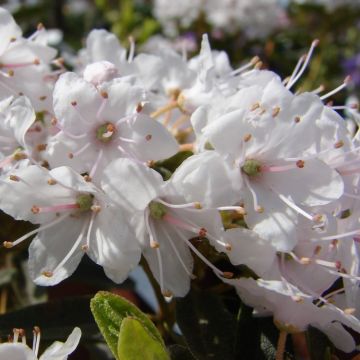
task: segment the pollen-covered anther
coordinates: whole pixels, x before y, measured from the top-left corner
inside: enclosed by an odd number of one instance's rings
[[[173,293],[169,290],[163,290],[162,293],[164,297],[171,298],[173,295]]]
[[[319,255],[320,251],[321,253],[322,247],[319,245],[317,245],[314,250],[314,255]]]
[[[296,161],[296,166],[299,168],[304,168],[305,164],[305,161],[303,160],[300,160]]]
[[[225,244],[225,248],[227,251],[231,251],[232,249],[232,248],[231,244],[227,243]]]
[[[335,261],[335,266],[337,270],[341,270],[342,266],[342,265],[341,261],[337,260],[339,261]]]
[[[257,213],[263,213],[264,211],[264,207],[260,206],[257,206],[255,210],[256,210]]]
[[[56,118],[54,116],[51,120],[51,125],[53,126],[57,125],[57,121],[58,122]]]
[[[259,107],[260,109],[260,104],[261,103],[257,102],[255,103],[250,107],[250,111],[254,111],[258,109]]]
[[[74,156],[73,153],[69,152],[71,153],[68,153],[68,157],[69,159],[73,159]]]
[[[156,162],[154,160],[150,160],[146,162],[146,164],[149,168],[153,168],[155,166]]]
[[[40,101],[43,101],[47,99],[47,96],[45,95],[41,96],[39,98]]]
[[[207,230],[204,228],[200,228],[199,232],[198,233],[199,237],[206,237],[207,233]]]
[[[229,279],[233,278],[234,274],[231,272],[222,272],[222,276],[227,279]]]
[[[92,178],[88,175],[84,175],[83,177],[86,182],[91,182],[92,180]]]
[[[161,246],[160,245],[157,241],[151,240],[150,243],[150,247],[153,249],[157,249]]]
[[[298,303],[302,303],[304,300],[301,296],[297,295],[293,295],[295,296],[292,296],[292,300]]]
[[[27,159],[27,155],[25,153],[21,152],[17,152],[13,155],[13,159],[16,161],[18,161],[22,160]]]
[[[337,141],[334,145],[334,148],[339,149],[337,148],[341,148],[344,144],[345,143],[341,140]]]
[[[53,185],[57,184],[57,181],[55,179],[51,179],[51,178],[47,180],[48,185]]]
[[[315,214],[313,217],[313,221],[319,223],[323,221],[324,220],[324,216],[321,214]]]
[[[89,248],[89,246],[85,244],[86,245],[82,245],[81,247],[82,251],[87,252]]]
[[[136,108],[136,112],[139,113],[143,110],[143,105],[140,103],[139,102]]]
[[[95,213],[99,213],[101,210],[101,206],[97,205],[92,205],[91,207],[91,211],[93,211]]]
[[[296,123],[299,123],[301,121],[301,117],[300,116],[296,116],[294,119],[295,124]]]
[[[251,140],[252,136],[251,134],[245,134],[243,138],[244,142],[247,142]]]
[[[10,175],[9,178],[12,182],[13,181],[19,182],[20,180],[20,178],[18,176],[14,175]]]
[[[39,214],[40,212],[40,208],[38,206],[34,205],[33,205],[31,209],[31,212],[34,214]]]
[[[108,99],[108,93],[105,91],[101,91],[100,94],[104,99]]]
[[[306,265],[312,264],[311,263],[311,259],[307,257],[302,257],[300,260],[301,264]]]
[[[77,101],[71,101],[71,105],[74,106],[76,106],[77,105]]]
[[[277,106],[275,107],[274,107],[271,114],[273,115],[271,116],[275,118],[279,114],[281,109],[279,108],[281,107]]]
[[[146,141],[150,141],[152,139],[152,135],[151,134],[147,134],[149,135],[145,135],[147,136],[145,137]]]
[[[35,66],[36,65],[40,65],[40,60],[37,58],[35,58],[33,62]]]
[[[39,144],[36,146],[37,150],[37,151],[42,152],[40,151],[45,151],[47,147],[47,144]]]
[[[9,241],[4,241],[3,244],[4,247],[8,249],[13,247],[13,243]]]
[[[18,39],[15,37],[11,37],[10,40],[10,42],[14,42]]]
[[[354,308],[346,308],[345,310],[344,308],[344,313],[348,315],[354,315],[356,311],[356,309]]]
[[[200,202],[195,202],[194,204],[194,208],[197,209],[202,209],[202,206]]]
[[[13,77],[14,75],[14,70],[11,70],[11,69],[7,71],[8,76]]]
[[[53,272],[51,271],[44,271],[43,270],[42,275],[48,278],[51,278],[53,276]]]

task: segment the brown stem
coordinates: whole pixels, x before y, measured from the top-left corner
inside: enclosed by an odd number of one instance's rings
[[[277,346],[276,356],[276,360],[283,360],[284,358],[285,347],[286,343],[287,335],[288,333],[285,331],[281,330],[279,334],[279,336]]]

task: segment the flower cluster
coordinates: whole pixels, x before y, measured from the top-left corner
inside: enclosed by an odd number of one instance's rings
[[[1,9],[0,33],[5,40],[0,51],[0,86],[3,96],[0,105],[0,209],[16,219],[29,221],[40,226],[13,242],[5,241],[4,248],[11,248],[36,234],[29,247],[29,268],[32,279],[39,285],[55,285],[72,274],[85,254],[102,267],[109,278],[121,283],[144,255],[165,297],[183,296],[188,292],[193,274],[193,255],[207,264],[221,280],[235,287],[240,297],[260,315],[272,313],[279,327],[289,332],[303,331],[311,324],[325,332],[341,350],[352,351],[356,345],[347,328],[360,332],[358,295],[359,287],[359,136],[348,131],[344,120],[337,111],[347,110],[347,106],[335,106],[326,100],[347,86],[349,79],[332,91],[322,94],[322,88],[307,92],[291,92],[305,71],[318,42],[314,41],[306,56],[301,57],[292,74],[283,80],[275,73],[262,69],[258,57],[234,70],[225,52],[211,50],[208,38],[204,34],[199,54],[189,60],[167,47],[154,48],[152,52],[135,54],[133,43],[129,51],[122,47],[114,35],[104,30],[92,30],[80,54],[75,72],[67,72],[63,68],[50,72],[50,63],[60,63],[45,43],[46,32],[42,27],[29,39],[23,39],[12,17]],[[225,254],[236,270],[239,265],[248,270],[245,277],[238,278],[235,273],[221,270],[194,245],[194,240],[207,240],[217,252]],[[159,173],[157,163],[185,150],[193,152],[172,174]],[[47,107],[39,107],[45,92],[51,101]],[[8,60],[8,52],[23,57]]]

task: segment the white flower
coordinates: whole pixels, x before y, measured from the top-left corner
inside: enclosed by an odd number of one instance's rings
[[[14,329],[14,336],[12,342],[0,344],[0,359],[5,360],[66,360],[71,353],[75,350],[80,340],[81,334],[81,329],[76,326],[68,337],[65,343],[57,341],[47,348],[40,357],[38,357],[40,342],[40,329],[35,326],[33,333],[34,338],[33,341],[33,349],[29,348],[26,344],[25,332],[21,329]]]
[[[29,269],[32,279],[39,285],[55,285],[73,273],[77,267],[82,257],[86,253],[97,263],[103,267],[107,276],[117,282],[125,280],[129,271],[133,269],[138,263],[141,255],[140,246],[134,237],[134,233],[130,228],[122,209],[112,202],[106,193],[69,168],[65,167],[56,168],[50,171],[37,166],[30,166],[24,169],[13,171],[10,176],[2,181],[0,185],[1,198],[0,203],[0,208],[15,218],[30,221],[41,226],[13,242],[5,242],[4,246],[10,248],[20,243],[32,235],[37,234],[29,247]],[[123,181],[123,179],[118,179],[114,181]],[[107,185],[105,180],[102,185]]]

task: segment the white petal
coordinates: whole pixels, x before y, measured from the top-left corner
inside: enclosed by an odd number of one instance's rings
[[[0,359],[5,360],[37,360],[37,359],[33,351],[27,346],[21,343],[2,343],[4,344],[0,344]]]
[[[77,246],[71,256],[62,267],[55,271],[51,277],[44,276],[42,272],[53,272],[61,262],[73,248],[78,239],[80,242],[81,232],[88,221],[88,216],[82,216],[79,218],[69,217],[58,224],[48,229],[39,232],[37,236],[33,239],[29,248],[29,272],[31,277],[36,284],[44,286],[55,285],[71,275],[76,269],[84,253],[80,246],[85,240]],[[81,235],[86,235],[86,232]]]
[[[324,328],[320,328],[320,330],[324,332],[329,338],[332,343],[340,350],[347,353],[352,352],[355,348],[356,344],[353,337],[348,333],[340,323],[334,322]]]
[[[269,269],[273,263],[276,255],[276,249],[272,246],[270,242],[262,239],[253,231],[241,228],[227,230],[224,235],[224,241],[228,243],[232,246],[232,250],[227,253],[232,263],[235,265],[245,264],[255,272],[258,276],[262,277]]]
[[[161,175],[153,170],[147,167],[128,159],[123,158],[115,160],[109,164],[103,172],[103,176],[101,180],[102,188],[104,191],[113,201],[126,209],[144,210],[150,202],[160,194],[161,188],[163,181]]]
[[[49,347],[45,351],[42,355],[39,360],[66,360],[71,353],[75,350],[79,343],[82,334],[80,328],[75,327],[72,332],[68,337],[65,343],[59,342],[60,341],[55,342]]]
[[[20,28],[16,23],[14,19],[10,13],[6,10],[4,8],[0,8],[0,33],[2,41],[0,43],[0,56],[2,55],[8,46],[12,38],[16,38],[21,36],[22,33]]]
[[[127,216],[122,213],[121,209],[113,207],[108,207],[102,209],[96,216],[94,221],[92,234],[90,236],[90,240],[88,254],[95,262],[103,267],[107,276],[115,282],[121,283],[128,277],[128,273],[138,265],[141,257],[141,250],[140,245],[135,236],[134,232],[130,227],[127,221]]]

